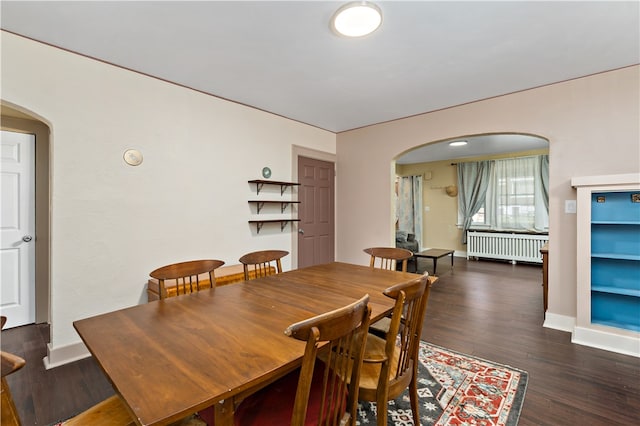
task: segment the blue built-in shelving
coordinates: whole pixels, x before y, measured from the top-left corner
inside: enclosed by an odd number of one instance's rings
[[[612,191],[610,192],[592,192],[591,200],[591,323],[640,332],[640,191]]]
[[[640,172],[625,174],[572,177],[571,184],[576,190],[577,209],[576,214],[576,316],[572,334],[572,342],[633,356],[640,358]]]

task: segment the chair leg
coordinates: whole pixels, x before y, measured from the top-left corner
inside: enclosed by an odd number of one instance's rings
[[[386,397],[385,392],[378,392],[378,396],[376,404],[377,404],[377,426],[387,426],[388,408],[388,402]]]
[[[410,401],[411,406],[414,425],[420,425],[419,416],[419,403],[417,391],[417,375],[415,371],[409,385]]]
[[[389,367],[388,362],[384,362],[381,368],[380,376],[378,384],[378,388],[376,394],[376,403],[377,413],[376,417],[377,421],[377,426],[387,426],[388,410],[388,393],[389,389],[388,387]]]

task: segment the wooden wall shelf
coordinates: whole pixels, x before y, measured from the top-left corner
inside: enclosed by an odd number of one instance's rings
[[[249,223],[255,223],[257,228],[257,233],[259,233],[265,223],[280,223],[281,225],[281,231],[283,231],[286,225],[291,222],[298,222],[301,220],[299,219],[271,219],[269,220],[249,220]]]
[[[285,213],[284,212],[289,204],[300,204],[300,201],[289,201],[269,200],[249,200],[248,202],[252,204],[256,204],[257,206],[257,213],[259,214],[265,203],[266,204],[280,204],[281,206],[281,213]]]
[[[297,186],[301,183],[289,182],[278,181],[266,180],[250,180],[247,182],[256,184],[256,189],[257,195],[265,184],[270,185],[276,185],[281,187],[281,195],[283,195],[285,191],[288,187]]]
[[[281,196],[283,195],[287,188],[300,185],[301,183],[257,179],[259,180],[250,180],[247,182],[256,184],[256,193],[258,196],[264,185],[269,185],[280,186],[281,190]],[[287,224],[300,221],[300,219],[290,218],[283,218],[279,219],[265,219],[249,220],[249,223],[256,224],[257,233],[259,234],[262,228],[265,223],[280,223],[281,231],[283,231]],[[257,208],[257,214],[259,214],[265,204],[280,204],[281,208],[281,212],[283,214],[289,204],[300,204],[300,201],[282,200],[249,200],[249,204],[256,204]]]

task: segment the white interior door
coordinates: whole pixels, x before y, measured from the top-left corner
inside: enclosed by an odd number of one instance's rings
[[[1,243],[0,260],[0,313],[8,318],[6,328],[35,323],[35,159],[35,135],[2,131],[0,136],[1,154],[1,168],[0,187],[1,191],[0,212],[0,239]]]

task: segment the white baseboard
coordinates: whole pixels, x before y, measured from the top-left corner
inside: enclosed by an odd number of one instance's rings
[[[572,343],[637,357],[640,357],[640,339],[637,334],[632,332],[626,333],[622,331],[612,332],[605,329],[601,330],[593,327],[588,328],[576,326],[576,319],[573,317],[555,314],[547,312],[543,326],[549,328],[572,333],[571,339]]]
[[[69,345],[53,348],[50,343],[47,346],[47,356],[43,358],[45,369],[50,369],[91,356],[90,352],[82,342]]]
[[[573,332],[575,327],[576,321],[575,317],[566,316],[547,312],[545,315],[545,319],[543,325],[545,328],[549,328],[567,332]]]
[[[575,327],[572,337],[572,343],[579,344],[605,350],[632,356],[640,358],[640,338],[637,336],[614,333],[608,331],[591,328]]]

